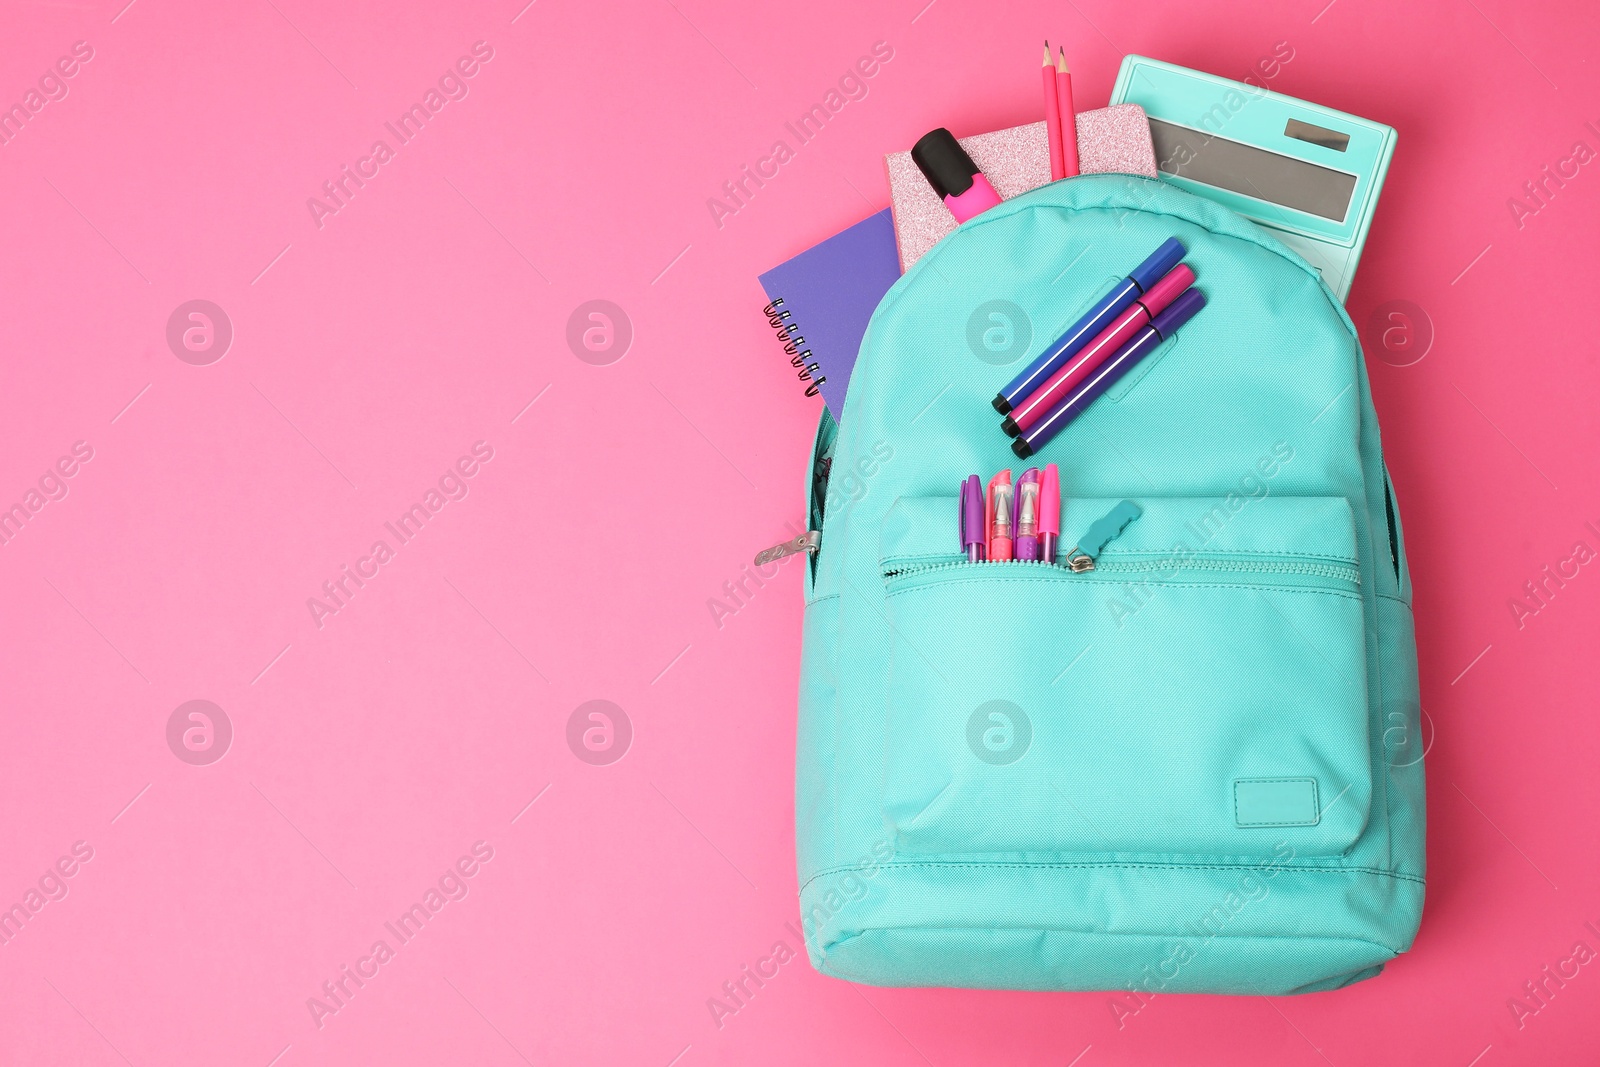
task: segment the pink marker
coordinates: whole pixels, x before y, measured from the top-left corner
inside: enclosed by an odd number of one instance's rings
[[[1000,196],[950,132],[943,127],[924,135],[911,149],[912,158],[959,224],[1001,203]]]
[[[1052,411],[1055,406],[1105,361],[1119,350],[1190,286],[1196,276],[1187,264],[1180,263],[1153,285],[1031,395],[1008,414],[1002,422],[1002,429],[1012,437],[1025,433]]]
[[[1047,563],[1055,563],[1059,536],[1061,511],[1059,477],[1056,464],[1047,464],[1043,473],[1039,498],[1040,514],[1038,524],[1040,543],[1040,558]]]

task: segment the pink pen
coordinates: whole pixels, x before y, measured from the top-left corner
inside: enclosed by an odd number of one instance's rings
[[[939,128],[923,136],[910,151],[913,160],[959,224],[1001,203],[1001,198],[987,179],[947,129]]]
[[[1060,527],[1060,492],[1057,466],[1053,463],[1047,465],[1043,473],[1039,497],[1040,514],[1039,518],[1040,558],[1049,563],[1055,563]]]
[[[1013,559],[1013,530],[1014,496],[1010,470],[1006,469],[997,474],[989,483],[986,502],[986,525],[989,535],[987,559],[991,561],[1009,561]]]
[[[1040,558],[1040,542],[1038,537],[1041,497],[1040,475],[1037,468],[1029,468],[1019,478],[1016,491],[1015,559],[1034,562]]]

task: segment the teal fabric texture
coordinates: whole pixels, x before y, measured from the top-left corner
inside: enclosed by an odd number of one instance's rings
[[[899,280],[873,314],[837,425],[825,413],[813,451],[808,508],[821,548],[807,563],[798,728],[797,839],[801,918],[811,963],[825,974],[877,985],[1116,991],[1130,999],[1166,992],[1284,994],[1333,988],[1372,976],[1412,943],[1420,920],[1424,885],[1424,787],[1410,580],[1358,339],[1348,317],[1312,267],[1244,218],[1156,180],[1099,175],[1062,180],[1006,202],[959,227]],[[989,401],[1020,369],[1164,239],[1182,240],[1207,306],[1026,463],[1013,456]],[[956,531],[960,480],[1049,462],[1061,473],[1061,552],[1124,499],[1141,509],[1084,573],[1042,562],[964,562]]]

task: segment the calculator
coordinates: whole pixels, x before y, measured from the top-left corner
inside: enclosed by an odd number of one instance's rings
[[[1228,207],[1258,223],[1315,267],[1342,302],[1347,296],[1395,146],[1396,132],[1389,126],[1240,82],[1131,54],[1123,62],[1109,102],[1138,104],[1146,111],[1161,179]]]

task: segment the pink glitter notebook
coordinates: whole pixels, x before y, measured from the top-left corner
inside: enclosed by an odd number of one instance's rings
[[[1123,104],[1077,114],[1076,121],[1081,173],[1119,173],[1158,177],[1147,117],[1137,104]],[[956,226],[956,222],[912,160],[909,150],[885,155],[896,239],[902,274]],[[1050,182],[1047,125],[1043,121],[958,140],[1004,200]]]

